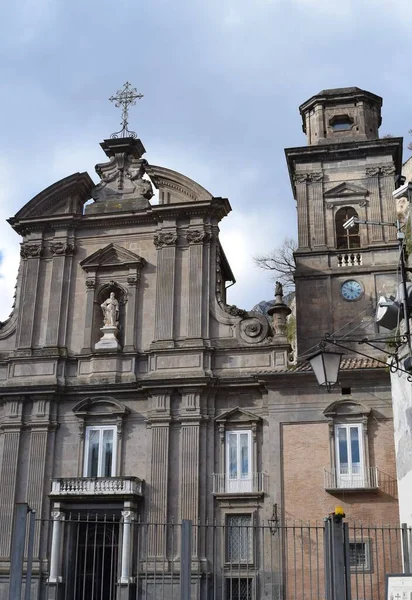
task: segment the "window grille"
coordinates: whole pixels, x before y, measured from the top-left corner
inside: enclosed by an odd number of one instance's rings
[[[350,568],[354,570],[370,570],[369,546],[367,542],[349,542],[349,558]]]
[[[253,555],[253,533],[251,515],[228,515],[227,520],[227,561],[231,563],[251,563]]]
[[[253,582],[251,578],[239,578],[228,578],[226,581],[226,600],[252,600],[252,590]]]

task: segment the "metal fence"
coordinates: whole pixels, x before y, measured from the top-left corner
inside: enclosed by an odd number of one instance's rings
[[[259,525],[253,522],[250,515],[233,513],[227,516],[225,524],[195,524],[189,530],[189,546],[185,541],[181,523],[154,524],[132,521],[126,513],[108,516],[93,514],[67,514],[58,521],[58,547],[52,533],[57,521],[37,521],[39,531],[48,531],[44,557],[39,557],[38,592],[40,598],[63,600],[118,600],[122,599],[171,600],[181,598],[181,575],[186,564],[189,570],[189,587],[191,600],[324,600],[327,596],[325,588],[325,526],[323,522],[316,524],[295,523]],[[412,538],[410,529],[393,526],[367,526],[349,523],[349,543],[350,584],[353,600],[381,600],[385,591],[385,573],[403,573],[403,553],[407,553]],[[56,572],[51,575],[50,570],[53,552]],[[190,554],[185,562],[184,550],[188,546]]]

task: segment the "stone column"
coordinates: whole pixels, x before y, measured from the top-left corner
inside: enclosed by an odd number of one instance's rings
[[[325,223],[325,216],[323,196],[323,172],[314,172],[307,175],[311,183],[309,187],[310,199],[312,207],[313,223],[313,245],[311,242],[311,246],[326,246]]]
[[[21,256],[25,264],[24,265],[22,285],[22,293],[20,301],[20,307],[17,331],[17,347],[31,349],[33,341],[33,330],[36,311],[38,282],[40,265],[40,259],[43,251],[42,242],[26,242],[21,247]]]
[[[194,523],[192,549],[192,557],[198,557],[198,534],[197,527],[199,515],[199,449],[200,427],[201,416],[200,413],[200,393],[196,390],[182,390],[181,435],[181,463],[180,470],[181,476],[180,499],[180,505],[181,519],[190,519]]]
[[[50,246],[50,251],[53,257],[52,272],[50,291],[50,299],[48,311],[48,315],[46,335],[46,346],[51,347],[57,347],[60,345],[66,346],[66,328],[69,297],[69,293],[72,256],[74,252],[74,245],[69,243],[65,240],[55,240]]]
[[[94,314],[94,304],[95,288],[96,282],[95,273],[91,273],[93,274],[88,274],[86,281],[86,301],[85,312],[84,333],[84,337],[83,348],[82,352],[91,352],[92,348],[92,337]]]
[[[189,244],[189,301],[188,324],[188,337],[194,339],[202,339],[202,319],[203,313],[202,309],[203,297],[203,243],[210,241],[211,236],[209,233],[199,229],[193,229],[186,232],[186,237]]]
[[[4,439],[3,452],[0,474],[0,556],[9,559],[16,489],[16,485],[18,476],[18,469],[20,438],[22,423],[22,398],[18,398],[8,401],[5,407],[5,415],[2,425]]]
[[[53,522],[52,538],[50,560],[50,566],[48,582],[50,584],[62,583],[61,566],[61,560],[63,524],[65,517],[64,513],[61,512],[59,508],[52,511],[51,515]]]
[[[297,205],[298,235],[298,244],[299,248],[306,248],[310,247],[310,228],[308,214],[308,205],[307,182],[307,173],[297,173],[295,178]]]
[[[132,538],[131,533],[132,523],[135,519],[135,513],[130,510],[122,510],[123,530],[122,542],[121,565],[121,571],[120,584],[130,584],[133,580],[130,567],[131,565],[132,549]]]
[[[370,200],[368,214],[368,219],[375,221],[382,221],[380,190],[379,181],[380,167],[366,167],[366,176],[368,177],[367,188],[369,191],[369,198]],[[370,232],[370,236],[369,238],[372,243],[383,242],[383,227],[376,225],[369,225]]]
[[[155,340],[166,340],[172,343],[174,331],[174,316],[176,252],[177,233],[174,231],[155,233],[154,242],[158,250],[157,259],[157,274],[156,295],[155,318]]]
[[[27,487],[27,502],[30,508],[36,511],[37,519],[41,519],[43,507],[47,448],[49,433],[52,427],[50,420],[50,401],[46,398],[35,398],[33,404],[33,410],[31,422],[30,421],[31,434],[29,456],[28,480]],[[33,555],[36,559],[39,556],[40,528],[36,524],[33,549]]]
[[[165,556],[166,548],[165,525],[167,521],[168,495],[169,449],[170,409],[170,393],[165,391],[152,394],[152,408],[148,417],[148,425],[151,429],[152,437],[151,443],[150,474],[149,482],[150,488],[149,494],[148,517],[149,528],[148,537],[148,557]]]

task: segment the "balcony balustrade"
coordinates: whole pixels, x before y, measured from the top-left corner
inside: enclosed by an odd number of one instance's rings
[[[359,473],[349,473],[345,474],[335,469],[324,469],[324,486],[325,490],[329,491],[344,490],[348,491],[365,490],[376,490],[379,486],[377,467],[365,467],[361,469]]]
[[[229,478],[227,474],[223,473],[213,473],[213,492],[215,495],[226,494],[232,495],[241,494],[262,494],[267,493],[267,476],[264,472],[247,474],[247,476],[235,478]]]
[[[142,481],[136,477],[77,477],[73,478],[61,478],[52,480],[52,485],[51,496],[60,497],[104,496],[142,496]]]

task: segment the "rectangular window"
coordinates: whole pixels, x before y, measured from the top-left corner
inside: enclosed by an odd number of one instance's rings
[[[234,493],[251,492],[253,486],[251,466],[251,430],[240,430],[238,431],[228,431],[226,434],[226,470],[227,492]]]
[[[116,426],[92,426],[86,428],[84,466],[84,477],[111,477],[115,475],[116,467],[116,434],[117,430]]]
[[[349,542],[349,561],[351,570],[358,571],[370,570],[371,566],[370,557],[370,548],[368,540],[363,542]]]
[[[337,424],[335,428],[336,454],[336,481],[337,487],[344,488],[356,488],[365,487],[366,485],[362,431],[362,424]]]
[[[242,515],[235,514],[237,515],[228,515],[226,521],[227,553],[227,562],[236,564],[253,562],[253,535],[252,518],[250,514]]]
[[[252,578],[240,578],[235,577],[231,578],[226,578],[226,600],[252,600],[253,580]]]

